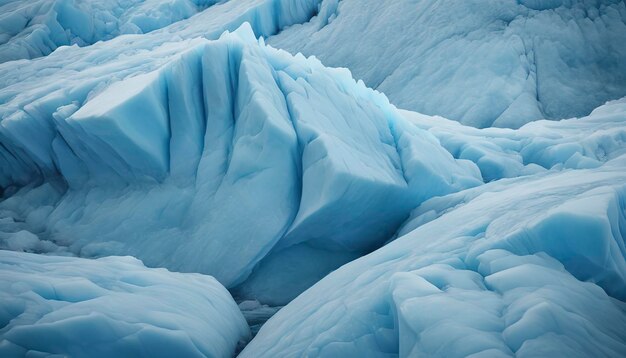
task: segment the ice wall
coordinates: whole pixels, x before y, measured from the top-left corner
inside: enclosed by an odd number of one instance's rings
[[[13,183],[21,185],[32,182],[42,175],[47,175],[56,171],[46,152],[50,152],[49,143],[53,140],[54,130],[50,127],[54,112],[66,105],[64,111],[73,111],[114,83],[128,77],[156,70],[183,52],[207,39],[216,39],[226,30],[236,30],[243,22],[249,22],[256,36],[269,36],[294,23],[306,21],[316,12],[318,0],[297,1],[289,0],[241,0],[211,6],[192,19],[181,21],[147,34],[123,36],[84,47],[63,47],[50,55],[34,61],[12,61],[0,65],[0,134],[5,140],[23,144],[8,148],[0,147],[0,155],[3,161],[11,162],[11,171],[3,173],[0,182],[1,188]],[[32,160],[39,169],[35,170],[21,164]]]

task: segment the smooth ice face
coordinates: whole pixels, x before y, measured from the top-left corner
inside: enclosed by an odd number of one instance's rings
[[[241,357],[268,357],[298,355],[323,356],[380,356],[384,355],[466,357],[474,354],[492,356],[549,356],[553,355],[586,356],[598,355],[620,357],[626,353],[626,316],[622,302],[626,296],[626,248],[624,240],[626,189],[626,156],[622,155],[595,169],[572,170],[501,181],[427,201],[418,208],[397,239],[371,254],[356,260],[328,275],[281,310],[262,327],[259,333],[242,353]]]
[[[69,80],[61,92],[43,97],[23,110],[16,110],[3,121],[4,151],[20,155],[5,155],[4,182],[18,184],[15,173],[30,173],[46,183],[36,188],[28,186],[0,204],[5,213],[6,237],[0,244],[8,249],[13,232],[24,231],[36,233],[44,241],[24,244],[24,248],[38,252],[68,252],[87,257],[128,254],[141,258],[147,265],[211,274],[240,296],[276,305],[284,304],[333,269],[382,245],[408,216],[410,210],[424,200],[482,184],[480,174],[472,162],[454,159],[438,142],[435,137],[404,119],[384,96],[354,81],[347,70],[326,69],[317,61],[270,48],[257,41],[249,24],[217,41],[194,39],[192,48],[173,56],[181,45],[167,43],[149,53],[149,58],[165,57],[143,65],[149,71],[91,90],[69,104],[77,84]],[[302,265],[287,273],[282,269],[296,257],[304,258],[312,255],[319,258],[317,266]],[[34,132],[43,134],[36,140],[23,134]],[[111,63],[125,62],[137,60],[124,58]],[[12,98],[12,104],[19,106],[20,98]]]
[[[7,357],[34,354],[100,357],[125,356],[147,356],[232,357],[239,342],[249,339],[249,329],[238,307],[226,289],[211,277],[202,275],[173,273],[163,269],[149,269],[136,259],[129,257],[109,257],[96,260],[38,255],[0,250],[0,355]]]
[[[583,116],[606,101],[626,96],[626,4],[619,0],[576,0],[520,1],[508,0],[485,3],[481,0],[457,1],[400,0],[389,2],[374,0],[325,0],[317,16],[307,23],[294,26],[269,39],[271,45],[296,53],[317,56],[326,66],[348,67],[357,79],[362,79],[369,86],[385,93],[394,104],[401,108],[431,115],[438,115],[476,127],[504,127],[517,128],[530,121],[541,119],[559,119]]]

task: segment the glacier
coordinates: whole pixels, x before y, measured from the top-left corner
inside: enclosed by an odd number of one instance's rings
[[[29,1],[9,0],[2,3],[0,7],[0,62],[22,59],[30,59],[47,55],[60,46],[75,45],[85,46],[101,41],[109,40],[123,34],[143,34],[166,26],[178,21],[188,18],[209,6],[216,4],[220,0],[180,0],[158,1],[151,0],[85,1],[59,0],[49,1],[43,0]]]
[[[594,356],[626,356],[626,78],[626,8],[623,1],[595,0],[444,1],[296,0],[86,0],[5,1],[0,3],[0,355],[280,357],[285,356],[337,357]]]
[[[137,259],[130,257],[109,257],[93,260],[70,257],[48,256],[0,250],[0,353],[3,357],[56,355],[101,357],[122,356],[143,356],[164,357],[182,355],[190,357],[223,357],[232,355],[241,341],[246,341],[250,334],[246,321],[227,290],[213,278],[204,275],[175,273],[162,269],[148,269]]]
[[[462,125],[457,122],[440,117],[434,117],[403,110],[403,115],[417,126],[432,133],[455,158],[470,160],[478,166],[485,181],[536,174],[552,170],[577,169],[588,169],[600,167],[604,163],[625,153],[624,143],[626,136],[626,126],[624,122],[626,98],[605,103],[593,110],[589,116],[558,121],[541,120],[530,123],[517,130],[494,128],[478,129]]]
[[[330,274],[290,303],[269,320],[240,357],[309,356],[437,356],[454,357],[477,356],[597,356],[618,357],[626,354],[626,269],[624,233],[626,222],[626,156],[622,155],[594,169],[551,171],[541,174],[497,181],[458,193],[432,199],[420,205],[399,232],[398,238],[371,254],[353,261]]]
[[[40,185],[26,185],[0,204],[5,221],[16,224],[12,231],[25,230],[41,238],[44,243],[32,242],[31,251],[69,253],[83,257],[132,254],[150,266],[212,275],[243,299],[261,299],[263,303],[283,305],[334,268],[381,246],[417,204],[429,198],[482,184],[480,173],[470,161],[454,159],[431,134],[411,125],[383,96],[354,81],[347,71],[326,69],[318,61],[290,55],[258,43],[250,26],[245,24],[237,32],[223,35],[218,41],[196,40],[194,46],[153,70],[112,83],[82,103],[75,100],[64,106],[59,100],[68,101],[67,89],[41,98],[8,116],[0,128],[8,140],[3,143],[7,183],[22,168],[26,177],[39,176]],[[297,256],[315,257],[311,265],[284,271]],[[36,144],[24,133],[32,133],[33,125],[44,127]],[[29,111],[30,106],[54,112]],[[428,151],[429,159],[418,155]],[[9,248],[7,239],[0,247]]]
[[[9,136],[13,142],[24,142],[19,151],[26,151],[26,155],[36,159],[37,171],[45,175],[54,169],[46,147],[54,135],[50,127],[52,115],[61,107],[71,105],[75,102],[82,104],[107,88],[112,84],[130,76],[154,71],[181,53],[207,39],[217,39],[224,31],[237,29],[244,23],[249,23],[257,36],[268,36],[294,23],[305,21],[315,12],[317,0],[302,1],[288,0],[246,0],[218,4],[210,7],[194,18],[177,22],[160,30],[153,31],[147,34],[121,36],[86,47],[64,46],[48,56],[28,62],[12,61],[0,64],[0,98],[3,104],[0,110],[0,115],[3,119],[0,131],[3,136]],[[24,185],[36,179],[32,168],[22,167],[21,159],[13,160],[20,153],[8,153],[3,149],[3,161],[18,161],[10,166],[1,166],[12,170],[0,176],[0,186],[5,187],[13,183]],[[12,177],[7,181],[3,178],[7,175]],[[39,136],[34,141],[32,136]]]
[[[398,0],[390,3],[373,0],[325,0],[317,16],[307,23],[293,26],[268,40],[268,44],[293,52],[316,56],[327,66],[348,67],[357,78],[386,94],[394,104],[401,108],[431,115],[438,115],[480,128],[493,126],[515,128],[537,119],[558,119],[584,116],[608,100],[618,99],[626,95],[626,6],[623,0],[510,0],[486,2],[479,0],[458,1]]]

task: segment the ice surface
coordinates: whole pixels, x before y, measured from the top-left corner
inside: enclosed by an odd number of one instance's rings
[[[138,257],[149,266],[166,267],[176,271],[210,273],[228,288],[235,288],[237,295],[275,305],[285,304],[331,270],[384,244],[416,205],[433,196],[443,195],[483,183],[479,171],[471,161],[455,160],[432,135],[410,123],[382,95],[354,81],[347,70],[324,68],[317,60],[296,56],[259,44],[248,24],[216,41],[198,39],[185,43],[189,48],[175,55],[182,45],[168,43],[144,56],[156,59],[140,66],[151,70],[109,84],[85,85],[69,80],[56,92],[42,97],[5,117],[2,124],[6,188],[21,183],[14,175],[22,169],[45,184],[27,186],[0,203],[5,219],[14,226],[6,230],[10,235],[24,229],[43,239],[24,247],[27,251],[72,253],[79,256],[92,257],[123,254]],[[285,272],[285,264],[310,255],[317,257],[316,264],[304,264]],[[21,106],[22,99],[14,96],[4,110]],[[136,59],[123,58],[108,64],[123,67]],[[102,44],[112,49],[117,39]],[[73,92],[83,94],[69,103]],[[83,52],[88,48],[71,48],[71,52]],[[0,239],[1,248],[12,245]]]
[[[66,257],[57,257],[5,251],[0,250],[0,355],[4,357],[55,355],[101,357],[124,356],[143,356],[166,357],[178,356],[201,357],[231,357],[238,343],[247,340],[250,334],[246,321],[228,291],[211,277],[198,274],[173,273],[163,269],[148,269],[139,261],[130,257],[110,257],[94,260]]]
[[[243,22],[248,22],[257,36],[268,36],[287,26],[308,20],[316,12],[318,0],[243,0],[218,4],[210,7],[192,19],[180,21],[164,28],[142,35],[119,36],[111,40],[80,48],[73,46],[60,48],[48,56],[34,61],[12,61],[0,65],[0,118],[0,136],[14,142],[16,148],[0,148],[2,174],[0,178],[0,186],[5,187],[11,183],[25,184],[32,183],[36,176],[56,172],[55,164],[51,156],[50,143],[54,140],[55,132],[51,126],[53,115],[65,117],[114,83],[131,76],[154,71],[189,49],[203,42],[203,38],[216,39],[226,30],[236,30]],[[34,161],[38,169],[23,165],[24,161]],[[62,141],[57,140],[55,146],[58,150],[63,151]],[[9,182],[5,181],[6,176],[10,176]]]
[[[12,60],[34,58],[47,55],[60,46],[75,44],[81,46],[89,45],[102,40],[109,40],[121,34],[143,34],[166,26],[189,17],[206,8],[219,2],[219,0],[169,0],[165,1],[145,0],[121,0],[113,1],[91,0],[38,0],[32,1],[10,0],[2,3],[0,7],[0,63]]]
[[[626,355],[626,145],[626,98],[595,107],[625,94],[626,9],[623,1],[510,0],[493,3],[470,1],[241,0],[221,1],[37,1],[1,3],[0,63],[0,74],[0,250],[0,266],[0,355],[184,355],[227,356],[239,351],[252,334],[272,315],[242,356],[622,356]],[[318,54],[326,64],[346,66],[366,82],[354,81],[350,70],[325,68],[319,60],[268,47],[262,38],[291,51]],[[366,84],[386,91],[398,105],[457,120],[397,110],[382,93],[366,88]],[[520,129],[478,128],[493,125]]]
[[[282,307],[278,306],[271,307],[271,306],[261,304],[259,301],[253,300],[247,300],[237,304],[247,322],[253,335],[257,333],[261,326]]]
[[[243,352],[241,357],[308,356],[433,356],[460,357],[476,355],[487,356],[623,356],[626,352],[626,313],[623,301],[626,297],[626,248],[624,240],[626,189],[626,156],[622,155],[593,169],[553,171],[533,176],[497,181],[458,193],[429,200],[420,206],[402,230],[399,238],[371,254],[351,262],[330,274],[282,309],[262,327],[259,333]]]
[[[466,159],[477,164],[485,181],[529,175],[552,170],[594,168],[609,160],[625,153],[626,127],[625,117],[626,111],[626,98],[609,102],[599,107],[586,117],[563,120],[558,122],[545,120],[532,122],[516,130],[494,128],[478,129],[459,124],[441,117],[433,117],[403,110],[404,115],[418,126],[429,131],[438,138],[440,142],[455,158]]]
[[[481,0],[458,1],[400,0],[389,2],[374,0],[324,0],[319,15],[306,24],[294,26],[269,39],[271,45],[296,53],[317,56],[327,66],[348,67],[356,78],[364,80],[367,85],[385,93],[397,107],[432,115],[438,115],[477,127],[495,126],[516,128],[530,121],[544,118],[557,119],[583,116],[606,101],[626,96],[626,4],[621,0],[574,0],[522,1],[508,0],[485,3]]]

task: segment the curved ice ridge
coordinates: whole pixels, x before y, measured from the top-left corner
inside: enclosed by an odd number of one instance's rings
[[[0,139],[3,144],[0,148],[1,168],[12,168],[0,174],[0,186],[5,187],[11,184],[21,185],[32,182],[37,176],[54,171],[49,154],[49,144],[55,135],[52,117],[58,108],[75,103],[81,105],[97,95],[113,83],[135,75],[154,71],[190,48],[202,43],[205,39],[217,39],[224,31],[236,29],[246,21],[250,24],[256,36],[269,36],[292,24],[305,21],[317,11],[318,0],[242,0],[218,4],[210,7],[192,19],[175,23],[168,27],[139,36],[123,36],[85,47],[63,47],[46,57],[32,61],[16,61],[0,64]],[[20,163],[34,161],[39,169],[34,170]],[[4,145],[10,141],[15,145]],[[13,163],[4,166],[5,161]]]

